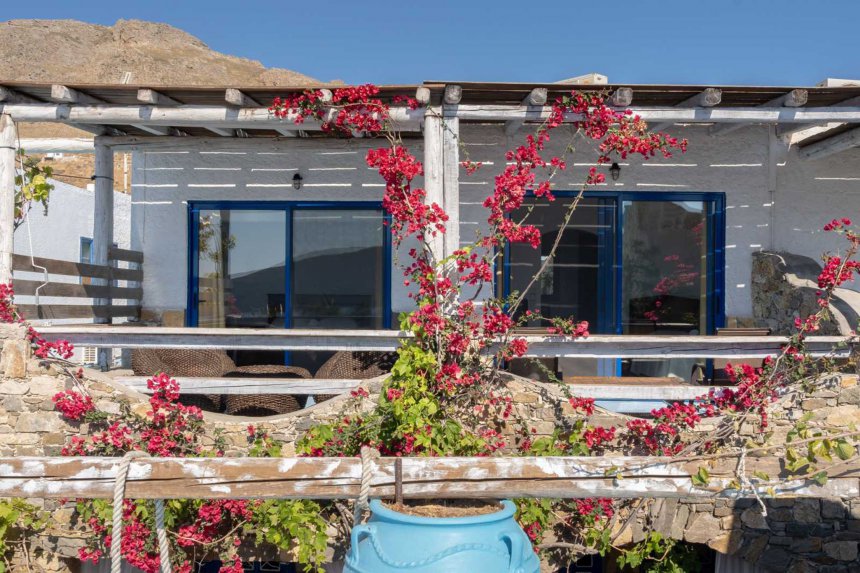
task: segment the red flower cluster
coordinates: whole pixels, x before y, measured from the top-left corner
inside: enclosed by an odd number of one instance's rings
[[[68,390],[60,392],[53,396],[52,400],[57,410],[67,419],[77,421],[82,420],[87,414],[95,409],[92,399],[89,395],[82,394],[72,390]]]

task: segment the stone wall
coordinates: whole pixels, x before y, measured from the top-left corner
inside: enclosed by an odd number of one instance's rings
[[[620,545],[641,540],[649,526],[674,539],[706,545],[721,553],[736,555],[767,570],[797,573],[809,571],[840,572],[859,571],[858,546],[860,539],[860,499],[776,499],[768,501],[766,517],[752,499],[696,498],[649,500],[644,509],[617,538]],[[0,456],[59,455],[61,447],[71,436],[88,433],[87,424],[69,424],[53,411],[52,396],[61,390],[73,388],[76,383],[64,370],[30,357],[22,328],[0,324],[3,351],[0,357]],[[860,389],[856,375],[833,376],[817,393],[802,400],[785,397],[770,417],[775,440],[780,440],[806,411],[812,414],[811,425],[836,430],[860,426]],[[516,378],[509,383],[518,415],[529,423],[537,435],[550,435],[572,413],[559,388]],[[294,442],[310,425],[339,416],[347,396],[342,396],[298,412],[266,418],[253,418],[254,424],[266,429],[275,437],[286,442],[284,456],[295,454]],[[147,397],[117,385],[108,375],[86,370],[86,386],[100,410],[117,412],[119,401],[126,400],[141,414],[148,409]],[[220,428],[231,446],[228,455],[237,455],[246,446],[246,428],[250,420],[205,413],[210,429]],[[45,570],[64,571],[73,565],[80,539],[53,537],[50,549],[64,559],[43,559],[39,564]],[[30,500],[37,505],[54,510],[53,518],[60,526],[70,524],[74,514],[70,508],[59,508],[55,501]],[[630,418],[601,410],[591,422],[603,425],[623,425]],[[706,420],[701,431],[713,430],[717,420]],[[368,381],[370,391],[378,389],[380,379]]]
[[[757,326],[770,328],[774,334],[789,335],[795,331],[794,322],[795,318],[805,318],[819,310],[817,277],[823,267],[811,258],[783,252],[760,252],[753,254],[751,285],[752,289],[753,316]],[[822,324],[821,334],[847,334],[858,327],[860,315],[860,293],[854,290],[842,288],[835,290],[832,304],[833,320]]]

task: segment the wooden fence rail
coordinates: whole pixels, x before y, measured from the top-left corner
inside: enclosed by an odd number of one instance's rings
[[[43,327],[39,331],[49,340],[66,339],[76,344],[120,348],[207,348],[249,350],[336,351],[391,351],[396,349],[407,333],[391,330],[343,330],[269,329],[109,326],[58,326]],[[539,357],[663,359],[676,358],[701,358],[758,359],[777,354],[789,339],[781,336],[686,336],[596,335],[576,340],[555,336],[539,336],[528,333],[529,350],[526,356]],[[854,350],[849,338],[840,336],[817,336],[807,338],[807,348],[811,354],[848,358]]]
[[[626,498],[737,497],[751,494],[729,489],[737,459],[725,460],[710,469],[711,478],[707,487],[694,486],[691,478],[703,463],[656,457],[514,457],[473,458],[453,457],[449,458],[402,458],[402,492],[404,498],[504,498],[513,497],[568,498],[597,497]],[[142,458],[131,462],[125,496],[143,499],[208,498],[232,499],[258,498],[347,499],[359,496],[362,471],[361,460],[354,458]],[[87,498],[111,498],[119,458],[89,457],[68,458],[34,457],[0,458],[0,497]],[[787,481],[774,488],[777,494],[790,496],[855,498],[860,496],[860,461],[847,462],[822,486],[812,483]],[[395,490],[395,458],[381,458],[371,463],[371,497],[393,497]],[[780,460],[771,457],[747,459],[747,474],[761,470],[775,477],[780,475]]]
[[[12,283],[18,296],[58,297],[69,300],[69,304],[57,303],[19,304],[18,309],[27,318],[33,320],[68,319],[103,319],[139,317],[143,292],[140,284],[143,278],[142,264],[144,255],[138,252],[114,248],[109,249],[110,264],[106,266],[14,254],[13,259],[13,268],[16,273],[36,273],[40,278],[15,278]],[[80,304],[81,299],[108,301],[115,299],[126,299],[130,304]],[[50,278],[57,276],[77,278],[77,282],[58,282]],[[117,281],[125,281],[127,286],[118,286]],[[127,264],[128,268],[116,266],[121,262]],[[47,271],[48,281],[41,278]]]

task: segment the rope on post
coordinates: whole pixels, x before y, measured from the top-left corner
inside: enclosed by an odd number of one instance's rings
[[[119,464],[115,478],[112,513],[112,529],[110,554],[111,562],[111,573],[121,573],[122,517],[125,488],[130,464],[134,458],[148,457],[147,453],[140,451],[128,451],[123,457]],[[155,500],[155,522],[159,547],[160,567],[162,573],[171,573],[169,557],[169,547],[166,530],[164,526],[164,505],[163,500]]]
[[[369,509],[369,505],[368,501],[373,473],[373,463],[380,457],[380,453],[377,449],[362,445],[361,452],[362,472],[359,496],[355,504],[354,511],[354,525],[361,522],[365,511]]]

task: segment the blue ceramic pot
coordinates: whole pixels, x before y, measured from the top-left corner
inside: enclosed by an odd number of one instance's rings
[[[450,518],[435,518],[407,515],[387,508],[378,500],[371,500],[370,505],[372,515],[367,523],[354,526],[351,535],[351,547],[345,561],[344,573],[382,573],[397,572],[432,573],[539,573],[539,561],[527,536],[514,519],[515,505],[509,501],[504,501],[501,511],[484,515]]]

